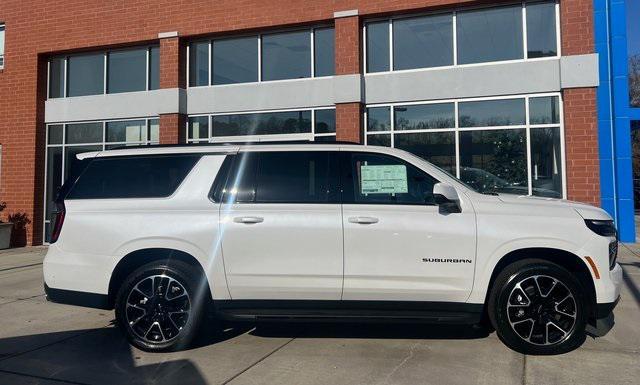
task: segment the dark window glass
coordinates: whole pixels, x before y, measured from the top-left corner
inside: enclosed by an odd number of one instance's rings
[[[522,6],[518,5],[460,12],[456,14],[458,63],[463,64],[518,59],[523,59],[522,14]]]
[[[159,89],[159,62],[160,60],[159,53],[160,49],[156,46],[149,49],[149,90],[154,90]]]
[[[414,105],[398,106],[394,107],[395,130],[435,129],[438,128],[455,128],[455,112],[453,103],[447,103],[445,104],[436,104]]]
[[[0,68],[4,66],[4,51],[5,31],[5,27],[3,23],[1,26],[0,24]]]
[[[367,113],[367,131],[371,132],[376,131],[391,131],[391,126],[390,107],[370,107],[366,109]]]
[[[57,98],[64,97],[65,67],[65,58],[63,57],[49,59],[49,98]]]
[[[246,152],[238,155],[234,161],[233,167],[228,178],[224,193],[223,200],[228,203],[236,202],[245,203],[254,202],[255,198],[255,181],[259,158],[259,153],[255,152]]]
[[[216,85],[251,82],[258,82],[258,40],[257,36],[247,37],[218,40],[213,40],[213,55],[212,59],[213,73],[213,84]]]
[[[455,176],[456,168],[455,137],[455,132],[430,132],[426,133],[408,133],[396,134],[394,140],[394,147],[408,151],[444,169]]]
[[[368,23],[366,27],[366,50],[367,72],[375,72],[388,71],[390,59],[389,56],[389,24],[387,20],[382,22]]]
[[[106,142],[139,142],[146,141],[147,130],[146,121],[144,120],[133,120],[127,121],[106,122]]]
[[[560,146],[560,130],[557,126],[552,128],[531,128],[531,155],[532,191],[533,195],[560,198],[562,197],[562,156]]]
[[[528,195],[528,185],[526,157],[526,142],[525,129],[511,129],[509,130],[488,130],[466,131],[460,132],[460,179],[480,192],[498,192],[524,195]]]
[[[311,111],[304,111],[277,112],[271,113],[259,113],[213,116],[213,136],[233,136],[256,135],[288,134],[303,133],[307,133],[311,132]]]
[[[443,66],[453,64],[453,38],[452,15],[446,14],[414,18],[393,20],[393,65],[396,70]]]
[[[343,199],[345,203],[376,204],[399,204],[403,205],[434,204],[433,193],[433,187],[438,181],[413,165],[397,158],[381,154],[363,153],[354,152],[345,154],[345,160],[347,164],[342,167],[343,173]]]
[[[189,49],[189,86],[204,86],[209,85],[209,41],[203,42],[195,42],[190,44]]]
[[[155,143],[159,142],[159,119],[155,118],[157,119],[149,119],[148,124],[149,122],[149,131],[148,138],[151,142],[155,142]]]
[[[545,2],[541,3],[532,3],[526,5],[527,37],[527,43],[528,57],[532,58],[550,56],[555,56],[557,52],[556,27],[555,2]]]
[[[315,134],[332,133],[336,133],[336,113],[335,109],[325,109],[321,110],[315,110]]]
[[[382,146],[391,147],[391,135],[389,134],[376,134],[374,135],[370,134],[368,135],[367,136],[367,143],[365,144],[372,146]]]
[[[94,54],[70,56],[68,59],[68,69],[67,92],[69,97],[102,94],[104,93],[104,54],[100,53]]]
[[[66,144],[87,143],[101,143],[103,140],[103,127],[101,122],[96,122],[92,123],[88,123],[66,124]]]
[[[335,37],[333,28],[314,29],[314,66],[315,64],[314,73],[315,77],[324,76],[330,76],[335,74]]]
[[[146,48],[133,50],[113,51],[108,53],[108,60],[107,93],[117,93],[138,91],[142,91],[146,90],[146,80],[147,52]]]
[[[46,194],[46,220],[53,220],[55,208],[55,201],[59,190],[62,184],[63,177],[62,174],[63,169],[62,162],[63,156],[62,151],[62,147],[52,147],[47,149],[47,171]]]
[[[287,79],[304,78],[311,76],[311,52],[310,31],[300,31],[298,32],[292,32],[264,35],[262,37],[262,81]]]
[[[326,203],[331,200],[335,202],[335,188],[329,171],[329,152],[275,152],[271,153],[260,153],[260,157],[256,179],[255,203]]]
[[[64,168],[64,179],[66,180],[71,175],[75,176],[79,175],[83,168],[86,166],[87,162],[85,161],[81,161],[75,157],[79,154],[87,152],[100,151],[102,150],[102,145],[82,145],[80,146],[68,146],[64,148],[65,167]]]
[[[94,159],[88,166],[71,190],[67,198],[72,199],[144,198],[159,197],[167,197],[174,192],[198,160],[199,156],[183,155],[177,156],[148,156],[101,158]]]
[[[63,126],[64,125],[61,124],[57,125],[49,125],[48,128],[48,144],[62,144],[63,142]]]
[[[317,142],[335,142],[336,140],[336,136],[334,135],[330,135],[326,136],[315,136],[314,141]]]
[[[530,124],[546,124],[559,123],[559,102],[557,96],[552,96],[546,97],[529,98],[529,108]]]
[[[198,117],[190,117],[188,121],[188,139],[209,139],[209,130],[208,128],[209,124],[209,120],[208,116],[200,116]]]
[[[458,104],[459,122],[459,127],[465,127],[503,126],[516,125],[525,125],[525,108],[524,99],[503,99],[501,100],[489,100],[466,102],[462,102]]]

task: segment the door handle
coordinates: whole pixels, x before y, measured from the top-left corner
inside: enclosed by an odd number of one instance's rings
[[[378,218],[373,217],[359,216],[357,217],[349,217],[348,221],[351,223],[364,224],[374,224],[378,222]]]
[[[264,218],[255,216],[247,216],[243,217],[235,217],[234,220],[235,223],[251,224],[255,224],[260,223],[264,221]]]

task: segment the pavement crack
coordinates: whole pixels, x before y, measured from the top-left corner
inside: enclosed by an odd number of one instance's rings
[[[43,264],[42,262],[40,263],[29,264],[27,265],[17,266],[6,268],[0,269],[0,272],[8,271],[13,270],[25,268],[30,267],[39,266]]]
[[[410,347],[409,352],[405,358],[397,365],[385,376],[384,383],[389,383],[389,381],[394,374],[400,369],[414,356],[415,350],[419,344],[419,343],[416,342]]]
[[[21,376],[43,380],[54,382],[58,382],[63,384],[84,385],[90,385],[90,384],[72,381],[52,378],[41,376],[13,371],[0,369],[0,373],[5,373],[14,375]]]
[[[247,367],[223,382],[222,381],[222,385],[225,385],[229,383],[260,363],[275,353],[283,348],[297,338],[293,337],[270,352],[263,356],[252,364]]]

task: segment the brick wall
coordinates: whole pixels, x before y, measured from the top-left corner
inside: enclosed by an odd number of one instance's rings
[[[46,58],[52,54],[158,42],[158,32],[178,31],[180,39],[166,38],[160,43],[162,52],[171,52],[169,56],[161,55],[161,87],[185,87],[183,41],[200,36],[262,30],[332,21],[334,11],[358,9],[360,16],[336,20],[337,52],[336,70],[340,73],[361,73],[360,55],[354,53],[361,48],[360,22],[363,18],[388,14],[418,11],[436,7],[449,8],[478,2],[459,0],[292,0],[254,1],[220,0],[215,2],[159,0],[152,2],[144,0],[1,0],[0,5],[0,22],[6,23],[5,69],[0,71],[0,143],[3,149],[0,179],[0,199],[8,202],[8,208],[2,219],[9,213],[24,213],[33,221],[24,236],[24,243],[37,243],[41,242],[44,171],[44,101],[46,94]],[[591,1],[583,0],[562,0],[563,55],[593,52]],[[361,105],[349,103],[337,106],[338,140],[362,141]],[[161,116],[161,142],[181,141],[184,116],[170,114]],[[597,192],[597,181],[589,191],[587,184],[581,188],[582,193],[570,196],[582,199]],[[568,159],[570,176],[574,167],[580,167],[580,154],[572,152]],[[581,138],[572,127],[567,133],[567,142],[576,143]],[[587,105],[579,108],[595,110],[595,98],[582,98]],[[571,108],[565,108],[565,122],[571,126],[573,117]],[[578,98],[578,91],[565,93],[567,99]],[[596,131],[594,122],[587,130]]]

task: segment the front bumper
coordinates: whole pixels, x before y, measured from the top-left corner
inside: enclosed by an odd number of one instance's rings
[[[619,302],[620,298],[619,295],[615,301],[608,303],[602,303],[596,304],[596,306],[593,318],[587,327],[587,332],[593,336],[597,337],[601,337],[607,334],[612,329],[615,324],[615,319],[613,311]]]

